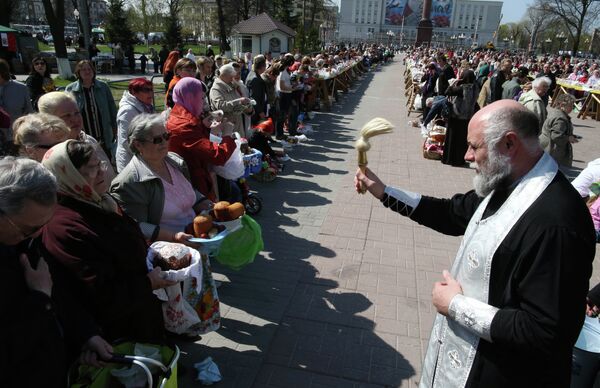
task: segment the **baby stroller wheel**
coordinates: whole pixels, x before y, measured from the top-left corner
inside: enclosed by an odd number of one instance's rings
[[[259,213],[262,209],[262,202],[261,198],[257,195],[253,193],[249,193],[247,198],[245,202],[245,206],[246,212],[250,215],[255,215]]]

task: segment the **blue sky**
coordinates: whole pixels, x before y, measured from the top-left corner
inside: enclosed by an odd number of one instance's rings
[[[503,15],[502,24],[512,22],[517,22],[521,20],[527,9],[527,7],[533,3],[533,0],[505,0],[502,10]]]

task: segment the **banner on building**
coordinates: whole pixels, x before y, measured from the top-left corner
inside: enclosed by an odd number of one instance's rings
[[[450,25],[451,18],[453,6],[453,0],[432,0],[431,18],[434,27],[449,27]]]
[[[385,24],[392,25],[401,25],[404,19],[404,26],[417,26],[421,18],[423,7],[423,0],[386,0],[385,19]],[[432,5],[430,17],[433,23],[434,27],[449,27],[452,13],[454,0],[432,0]]]

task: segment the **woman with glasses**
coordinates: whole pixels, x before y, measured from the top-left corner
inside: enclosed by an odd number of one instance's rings
[[[41,162],[46,151],[55,145],[68,139],[71,131],[61,119],[55,116],[43,113],[36,113],[23,116],[16,120],[13,126],[14,136],[14,143],[19,149],[20,154],[36,161]]]
[[[117,108],[109,86],[104,82],[96,79],[96,72],[92,62],[89,60],[83,60],[78,62],[75,68],[75,74],[78,80],[66,86],[65,91],[73,93],[82,116],[84,131],[98,141],[101,146],[107,155],[114,155],[113,145],[116,135],[117,126],[116,122]]]
[[[185,228],[201,210],[209,208],[213,203],[192,187],[187,166],[180,156],[168,151],[170,134],[166,131],[163,118],[158,114],[141,114],[132,120],[128,133],[129,146],[134,155],[131,161],[112,182],[111,191],[125,212],[139,223],[140,228],[148,241],[169,241],[187,244],[187,240],[193,236],[184,232]]]
[[[135,116],[144,113],[154,113],[154,91],[152,82],[144,78],[136,78],[131,80],[128,87],[128,91],[125,91],[120,101],[117,116],[117,139],[116,162],[117,172],[122,171],[129,162],[133,155],[129,147],[127,138],[128,128],[131,121]]]
[[[56,90],[54,82],[51,76],[51,70],[44,58],[40,56],[35,56],[32,61],[32,68],[29,76],[26,80],[26,84],[29,90],[32,105],[37,112],[37,102],[40,96],[46,93]]]
[[[211,124],[210,116],[205,116],[203,107],[204,95],[201,82],[194,78],[188,77],[178,82],[174,89],[173,97],[175,105],[170,114],[166,126],[171,135],[171,139],[169,143],[169,150],[182,156],[190,170],[192,186],[205,196],[214,201],[216,200],[216,190],[209,170],[211,166],[216,165],[223,166],[237,147],[232,137],[233,125],[228,122],[223,122],[212,130],[221,134],[222,140],[220,144],[210,142]]]
[[[164,280],[159,267],[148,273],[146,262],[148,245],[136,222],[124,213],[113,198],[107,193],[110,183],[106,178],[105,172],[108,167],[105,161],[101,161],[92,145],[79,141],[69,140],[55,146],[46,153],[42,164],[56,177],[58,186],[58,205],[55,213],[42,234],[43,243],[48,254],[57,265],[56,272],[69,287],[72,295],[76,295],[80,304],[86,306],[101,328],[107,339],[130,338],[153,340],[160,339],[164,336],[161,306],[152,291],[173,284]]]

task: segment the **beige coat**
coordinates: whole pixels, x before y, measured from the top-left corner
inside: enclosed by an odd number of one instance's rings
[[[484,83],[478,97],[477,103],[478,103],[480,109],[487,105],[488,97],[490,93],[490,79],[488,78]]]
[[[542,128],[547,116],[547,111],[543,101],[540,96],[536,93],[534,89],[533,89],[521,95],[519,102],[523,105],[529,110],[536,114],[538,118],[539,122],[539,129],[541,134]]]
[[[210,101],[212,110],[222,110],[226,119],[234,124],[234,131],[239,132],[243,137],[244,131],[242,113],[246,108],[239,100],[242,97],[234,87],[226,83],[219,78],[216,78],[210,91]]]

